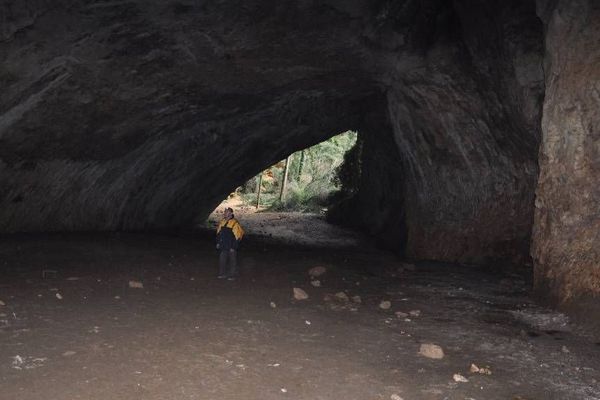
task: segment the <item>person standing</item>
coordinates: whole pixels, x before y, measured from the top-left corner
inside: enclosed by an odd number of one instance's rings
[[[224,217],[218,224],[216,232],[216,247],[219,252],[219,273],[218,278],[223,279],[234,280],[237,273],[237,252],[240,242],[245,234],[241,224],[235,219],[232,207],[224,209]]]

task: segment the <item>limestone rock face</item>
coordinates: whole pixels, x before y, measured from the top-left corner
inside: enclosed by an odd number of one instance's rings
[[[234,1],[228,2],[166,1],[3,0],[0,4],[0,224],[2,231],[149,229],[192,226],[196,218],[205,216],[226,194],[262,168],[297,150],[357,126],[363,110],[377,92],[373,79],[366,75],[353,8],[322,2]]]
[[[532,252],[535,263],[535,289],[539,295],[568,310],[576,309],[585,320],[600,312],[600,45],[600,4],[594,1],[576,0],[578,1],[539,2],[539,12],[547,26],[545,67],[546,71],[546,92],[542,120],[543,138],[540,150],[540,174],[535,205],[535,221]]]
[[[533,215],[533,201],[537,172],[536,160],[540,134],[541,105],[543,98],[543,30],[533,2],[459,2],[436,3],[436,7],[416,9],[413,16],[405,18],[415,22],[409,27],[399,24],[397,15],[382,21],[377,31],[370,36],[386,89],[388,130],[392,130],[392,138],[382,137],[383,127],[365,128],[361,182],[357,194],[341,206],[345,214],[360,215],[362,220],[358,224],[380,237],[382,243],[396,242],[395,249],[411,258],[469,262],[500,260],[522,262],[527,260]]]

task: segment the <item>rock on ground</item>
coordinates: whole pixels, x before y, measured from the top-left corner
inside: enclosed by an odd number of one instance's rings
[[[327,269],[325,267],[321,266],[317,266],[310,269],[309,268],[308,274],[312,277],[314,278],[319,277],[326,273]]]
[[[433,359],[440,359],[444,358],[445,355],[443,349],[438,345],[427,343],[425,344],[421,344],[419,351],[419,354],[425,357]]]
[[[138,281],[130,280],[128,284],[130,288],[135,288],[142,289],[144,288],[143,283]]]
[[[382,310],[387,310],[391,308],[391,302],[386,300],[384,301],[383,301],[379,304],[379,308],[384,309]]]
[[[295,300],[299,300],[299,301],[308,299],[309,297],[309,296],[303,289],[295,287],[294,289],[293,287],[293,295]]]

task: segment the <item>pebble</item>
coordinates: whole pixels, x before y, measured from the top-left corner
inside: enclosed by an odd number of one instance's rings
[[[76,352],[71,350],[69,350],[67,351],[62,354],[63,356],[68,357],[72,356],[76,354]]]
[[[142,289],[144,288],[143,283],[138,281],[130,280],[129,283],[128,282],[130,288],[135,288]]]
[[[294,287],[296,288],[293,288],[293,293],[294,299],[299,300],[305,300],[309,298],[309,295],[302,289],[298,288]]]
[[[456,382],[462,382],[464,383],[468,382],[468,379],[461,375],[462,374],[455,373],[453,376],[453,380]]]
[[[408,314],[400,311],[396,311],[398,312],[395,312],[396,317],[399,318],[404,318],[408,317]]]
[[[420,316],[421,312],[420,310],[413,310],[409,312],[410,316],[416,317]]]
[[[312,280],[311,283],[312,286],[315,287],[321,287],[321,282],[318,280]]]
[[[5,306],[6,304],[2,301],[0,299],[0,306]]]
[[[384,301],[383,301],[379,304],[379,308],[384,309],[382,310],[387,310],[391,308],[391,302],[386,300]]]
[[[270,307],[272,308],[276,308],[277,306],[275,302],[270,302]]]
[[[348,302],[349,300],[349,298],[346,293],[342,292],[337,292],[335,295],[336,299],[344,302]]]
[[[390,397],[391,400],[405,400],[402,397],[396,394],[392,394]]]
[[[434,344],[428,343],[424,343],[426,344],[421,344],[420,347],[419,354],[425,357],[433,359],[440,359],[444,358],[444,353],[443,349],[439,346]]]
[[[472,363],[470,367],[470,372],[473,373],[477,373],[485,375],[492,375],[492,373],[489,367],[478,367],[476,364]]]
[[[61,294],[60,293],[56,293],[55,295],[57,299],[62,300],[63,298]]]
[[[355,303],[360,304],[362,303],[362,300],[360,296],[358,295],[356,295],[352,297],[352,301]]]
[[[317,266],[312,268],[308,271],[309,276],[314,277],[318,277],[326,273],[327,271],[327,269],[325,267],[321,266]]]

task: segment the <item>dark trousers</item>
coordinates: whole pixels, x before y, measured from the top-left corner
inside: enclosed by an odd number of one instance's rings
[[[237,251],[234,249],[230,249],[228,250],[224,250],[220,251],[219,258],[219,275],[228,276],[235,276],[237,273]]]

